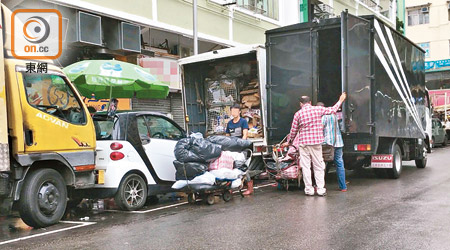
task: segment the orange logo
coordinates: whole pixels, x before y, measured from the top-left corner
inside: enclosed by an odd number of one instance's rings
[[[57,9],[19,9],[14,11],[11,17],[12,31],[12,53],[15,58],[20,59],[56,59],[62,54],[62,15]]]

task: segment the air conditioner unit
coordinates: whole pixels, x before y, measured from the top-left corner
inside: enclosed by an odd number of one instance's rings
[[[99,16],[84,12],[79,11],[77,18],[77,29],[78,27],[77,38],[78,42],[90,44],[95,45],[102,46],[101,16]]]
[[[107,18],[103,18],[102,22],[103,34],[105,45],[108,49],[115,50],[121,50],[141,53],[141,35],[140,26],[124,22],[119,21],[115,19]]]
[[[423,7],[422,9],[421,7],[421,12],[424,13],[429,13],[429,7]]]

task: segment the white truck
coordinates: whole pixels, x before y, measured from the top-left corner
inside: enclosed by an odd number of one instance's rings
[[[247,119],[249,123],[249,138],[253,143],[254,156],[249,167],[253,170],[260,169],[263,165],[261,152],[265,153],[268,139],[266,104],[266,52],[263,45],[247,45],[237,47],[213,51],[181,59],[178,61],[180,68],[182,84],[184,110],[186,121],[186,129],[188,133],[200,132],[206,137],[212,135],[225,134],[226,125],[230,118],[230,107],[237,103],[241,104],[241,116]]]

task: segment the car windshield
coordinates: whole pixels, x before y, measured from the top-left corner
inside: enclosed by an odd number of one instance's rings
[[[96,139],[99,140],[111,140],[113,139],[112,136],[114,124],[114,119],[108,118],[110,119],[102,118],[104,117],[99,118],[98,117],[94,118],[94,123],[96,134]]]

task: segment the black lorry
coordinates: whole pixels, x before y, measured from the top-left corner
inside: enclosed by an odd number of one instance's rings
[[[340,18],[322,20],[318,23],[302,23],[266,31],[267,67],[267,100],[269,145],[278,142],[288,133],[294,113],[298,110],[300,96],[307,95],[312,97],[313,104],[320,101],[329,106],[334,105],[343,91],[348,92],[348,98],[342,108],[343,118],[344,157],[346,168],[366,166],[376,169],[376,173],[384,175],[386,172],[390,178],[398,178],[402,169],[402,161],[415,160],[417,168],[426,167],[427,155],[426,145],[429,141],[426,131],[430,108],[427,91],[425,87],[424,51],[402,35],[374,16],[356,17],[343,11]]]

